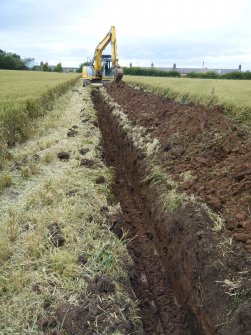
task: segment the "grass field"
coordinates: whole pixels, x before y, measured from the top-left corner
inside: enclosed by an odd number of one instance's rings
[[[215,105],[223,106],[227,114],[244,123],[251,127],[251,81],[241,80],[228,80],[206,79],[176,78],[164,78],[132,76],[125,76],[124,80],[129,83],[133,83],[163,94],[180,102],[194,102],[210,106]]]
[[[17,142],[28,138],[31,130],[31,126],[30,121],[43,114],[52,107],[54,98],[65,92],[65,90],[75,82],[78,77],[77,73],[52,73],[38,72],[22,71],[0,70],[0,117],[1,139],[1,143],[8,142],[8,144],[12,145]]]

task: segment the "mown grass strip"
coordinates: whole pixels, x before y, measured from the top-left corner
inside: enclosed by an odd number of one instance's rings
[[[139,86],[144,89],[158,93],[181,103],[196,103],[208,106],[221,106],[227,115],[241,123],[251,128],[251,82],[238,80],[222,80],[202,79],[180,78],[158,78],[134,76],[126,76],[125,81],[130,84]]]

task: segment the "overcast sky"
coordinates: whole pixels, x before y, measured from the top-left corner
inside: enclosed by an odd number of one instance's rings
[[[207,68],[237,68],[240,63],[245,71],[251,69],[251,0],[243,0],[138,0],[44,0],[0,0],[0,49],[11,52],[15,52],[24,57],[34,57],[37,64],[41,61],[48,61],[51,66],[61,61],[63,66],[76,66],[92,57],[96,46],[109,30],[111,26],[115,25],[117,32],[117,42],[120,65],[129,66],[130,61],[135,66],[150,66],[152,61],[157,68],[162,66],[171,67],[174,62],[180,67],[201,67],[204,61]],[[109,48],[105,51],[110,52]]]

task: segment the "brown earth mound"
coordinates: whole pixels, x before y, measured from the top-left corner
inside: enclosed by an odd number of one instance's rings
[[[180,189],[197,195],[214,210],[222,215],[226,222],[226,228],[232,231],[234,239],[244,243],[247,251],[251,252],[251,138],[249,132],[224,115],[222,108],[215,107],[210,109],[199,105],[177,103],[167,98],[148,92],[137,90],[123,83],[111,85],[107,87],[108,92],[116,102],[120,105],[133,123],[147,128],[152,137],[158,138],[162,146],[163,152],[161,159],[163,165],[169,171],[173,178],[180,183]]]

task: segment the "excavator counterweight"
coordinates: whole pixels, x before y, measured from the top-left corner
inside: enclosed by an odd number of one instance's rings
[[[111,81],[120,82],[123,76],[123,68],[119,66],[118,61],[117,54],[116,31],[115,27],[112,25],[111,29],[98,45],[95,50],[94,57],[91,66],[84,66],[82,74],[83,80],[83,86],[90,84],[97,83],[95,84],[101,83],[103,84]],[[109,43],[111,43],[112,55],[102,55],[103,51]]]

